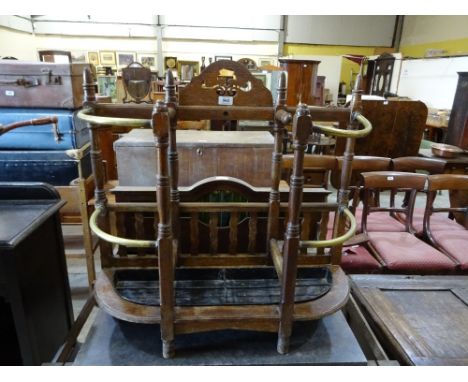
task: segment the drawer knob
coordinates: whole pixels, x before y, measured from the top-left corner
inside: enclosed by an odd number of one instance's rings
[[[197,150],[196,151],[199,156],[202,156],[203,155],[203,151],[202,148],[197,148]]]

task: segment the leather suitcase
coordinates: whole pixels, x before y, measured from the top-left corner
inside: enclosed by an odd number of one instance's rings
[[[83,79],[83,72],[84,68],[91,68],[91,64],[63,64],[39,62],[34,62],[6,60],[0,63],[0,106],[7,107],[31,107],[54,108],[75,109],[81,107],[83,102],[83,91],[82,87]]]
[[[76,178],[87,178],[91,173],[90,145],[86,145],[83,149],[77,150],[51,150],[47,151],[37,150],[32,151],[16,150],[0,150],[0,181],[7,182],[27,181],[30,182],[45,182],[55,186],[68,185]]]
[[[35,125],[18,128],[10,131],[0,137],[0,149],[19,150],[56,150],[79,149],[90,141],[89,130],[86,123],[82,120],[76,117],[77,111],[58,109],[37,109],[15,108],[0,108],[0,125],[6,125],[17,122],[39,118],[56,116],[58,120],[58,124]]]

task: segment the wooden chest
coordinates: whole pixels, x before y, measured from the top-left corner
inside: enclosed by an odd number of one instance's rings
[[[7,107],[34,107],[57,108],[74,109],[82,106],[83,98],[83,90],[82,85],[84,68],[90,68],[90,64],[63,64],[40,62],[31,62],[7,60],[0,63],[0,106]]]
[[[181,130],[177,132],[177,146],[179,162],[179,186],[190,186],[203,179],[215,176],[228,176],[238,178],[256,187],[267,187],[271,185],[271,162],[274,140],[272,135],[266,131],[203,131]],[[119,186],[135,186],[139,187],[156,186],[155,173],[156,153],[153,135],[151,129],[135,129],[114,143],[117,165]]]

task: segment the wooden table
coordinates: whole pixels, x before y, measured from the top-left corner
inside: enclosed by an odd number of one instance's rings
[[[468,365],[468,276],[416,276],[374,275],[352,275],[351,279],[352,293],[380,342],[391,357],[406,365]]]

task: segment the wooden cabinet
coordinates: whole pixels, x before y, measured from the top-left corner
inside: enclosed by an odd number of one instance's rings
[[[287,59],[280,59],[279,61],[283,69],[287,71],[288,76],[287,85],[287,105],[291,106],[295,106],[299,103],[304,103],[308,105],[320,105],[321,100],[316,90],[317,86],[317,76],[319,61]]]
[[[460,72],[456,91],[449,122],[446,140],[446,143],[457,146],[463,149],[468,149],[468,72]]]
[[[40,365],[51,360],[64,342],[73,322],[73,313],[58,210],[65,204],[53,188],[39,183],[0,183],[0,339],[0,365]]]

